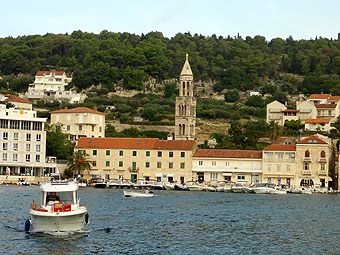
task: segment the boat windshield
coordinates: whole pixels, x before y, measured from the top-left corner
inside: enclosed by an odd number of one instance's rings
[[[47,192],[46,197],[46,204],[52,204],[55,202],[63,203],[67,203],[74,204],[74,199],[72,190],[67,192]]]

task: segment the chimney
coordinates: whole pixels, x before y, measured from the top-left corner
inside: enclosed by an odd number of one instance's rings
[[[97,106],[94,106],[93,110],[94,109],[96,112],[97,110]]]

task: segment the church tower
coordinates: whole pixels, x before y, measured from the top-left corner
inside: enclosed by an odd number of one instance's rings
[[[183,67],[180,75],[179,94],[176,98],[175,119],[175,140],[194,140],[196,135],[195,131],[196,121],[196,100],[193,95],[193,75],[188,59],[188,54],[186,54],[186,60]]]

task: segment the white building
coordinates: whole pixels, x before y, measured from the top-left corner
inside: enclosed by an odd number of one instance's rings
[[[69,83],[73,79],[67,77],[65,72],[38,71],[36,74],[34,84],[29,84],[28,91],[22,96],[35,103],[40,100],[47,101],[63,101],[71,103],[80,103],[84,101],[87,95],[78,93],[72,90],[67,91],[65,88]]]
[[[6,104],[0,104],[0,149],[0,173],[10,175],[17,174],[26,175],[43,176],[44,172],[46,149],[46,133],[44,130],[44,125],[46,121],[46,118],[38,118],[36,112],[36,111],[12,108],[6,109]]]
[[[246,150],[227,150],[221,149],[217,150],[211,149],[197,149],[193,155],[192,164],[192,174],[194,181],[203,182],[232,181],[246,184],[257,183],[261,181],[262,175],[262,151]]]

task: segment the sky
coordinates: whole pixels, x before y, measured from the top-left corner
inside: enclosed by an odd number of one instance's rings
[[[155,31],[162,32],[164,36],[170,38],[179,33],[191,32],[192,36],[196,33],[206,36],[216,35],[225,37],[229,35],[233,37],[239,33],[242,37],[260,35],[265,37],[268,41],[278,37],[285,39],[290,36],[297,40],[319,37],[336,39],[340,30],[340,0],[334,0],[203,0],[91,0],[60,0],[56,1],[28,0],[0,0],[0,38],[39,34],[43,35],[47,33],[62,34],[69,33],[78,30],[85,32],[99,33],[104,30],[112,32],[127,32],[140,35]]]

